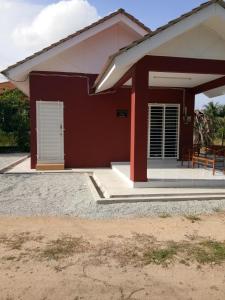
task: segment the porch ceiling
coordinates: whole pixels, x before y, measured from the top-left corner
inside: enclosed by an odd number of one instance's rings
[[[221,75],[209,75],[205,74],[177,73],[156,72],[149,72],[149,86],[153,86],[176,87],[184,87],[191,88],[199,85],[216,79],[221,77]]]
[[[149,75],[149,87],[173,87],[188,88],[192,88],[199,85],[206,83],[219,78],[224,77],[220,75],[200,74],[184,73],[155,72],[151,72],[150,70]],[[132,83],[131,79],[124,84],[129,87]]]

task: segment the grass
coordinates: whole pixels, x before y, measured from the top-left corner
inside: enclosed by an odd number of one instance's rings
[[[5,235],[0,236],[0,244],[4,244],[8,249],[9,250],[21,250],[23,245],[27,242],[30,241],[39,241],[44,237],[40,236],[32,236],[31,237],[30,232],[21,232],[23,233],[15,234],[9,237]]]
[[[167,245],[148,249],[143,256],[143,260],[145,264],[153,264],[165,266],[168,266],[170,263],[175,262],[176,258],[181,264],[190,265],[190,262],[196,262],[200,265],[211,264],[220,264],[225,262],[225,242],[220,242],[208,239],[204,241],[194,243],[186,242],[177,242],[179,243],[171,242],[167,243]]]
[[[168,213],[162,213],[158,215],[160,216],[158,217],[163,218],[168,218],[172,216]]]
[[[162,265],[166,266],[173,261],[175,256],[177,253],[177,245],[174,243],[170,243],[170,244],[163,248],[156,248],[150,249],[145,252],[143,256],[144,262],[145,264],[149,264],[154,263],[152,264]]]
[[[76,253],[81,253],[86,251],[89,247],[89,243],[86,241],[81,237],[62,236],[61,238],[54,240],[50,241],[46,246],[44,249],[39,250],[40,252],[40,257],[45,259],[52,260],[57,260],[74,255]]]
[[[45,242],[42,236],[36,235],[32,235],[28,232],[21,233],[8,236],[4,235],[0,237],[0,245],[6,249],[7,255],[1,257],[2,261],[11,263],[13,264],[21,260],[27,259],[29,260],[34,259],[38,261],[52,260],[59,261],[62,259],[75,256],[77,253],[83,256],[87,254],[93,259],[98,261],[98,263],[107,263],[111,258],[122,266],[129,265],[145,265],[152,264],[159,265],[166,267],[173,263],[180,263],[188,266],[192,263],[197,263],[199,267],[209,264],[213,265],[225,263],[225,241],[217,241],[201,237],[195,234],[186,236],[188,240],[178,242],[170,241],[165,241],[161,242],[157,241],[155,237],[143,234],[135,234],[130,238],[121,239],[115,242],[111,240],[103,243],[92,245],[81,237],[76,237],[64,235],[56,239]],[[39,242],[41,244],[27,243],[31,241]],[[63,269],[60,265],[58,269]]]
[[[193,253],[190,253],[198,263],[203,264],[219,264],[224,261],[225,261],[225,243],[215,241],[211,240],[207,240],[200,243],[196,246],[192,247],[191,252]]]
[[[185,215],[185,217],[188,221],[189,220],[193,223],[195,223],[197,221],[201,221],[201,218],[195,215]]]
[[[221,213],[225,211],[221,208],[217,207],[212,210],[217,213]]]

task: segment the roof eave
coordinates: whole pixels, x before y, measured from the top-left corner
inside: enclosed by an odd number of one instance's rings
[[[70,35],[65,38],[62,39],[55,43],[54,43],[47,47],[41,50],[14,64],[8,67],[2,71],[0,72],[4,75],[7,76],[8,71],[9,71],[26,62],[46,52],[47,52],[57,46],[87,31],[90,29],[95,27],[100,24],[105,22],[105,21],[109,20],[115,16],[121,14],[125,16],[131,20],[143,29],[148,33],[152,32],[151,30],[140,21],[130,14],[123,9],[121,8],[117,10],[117,11],[110,14],[101,19]]]
[[[102,80],[107,76],[108,72],[111,68],[111,67],[115,62],[116,58],[117,58],[122,54],[130,49],[155,36],[161,32],[169,28],[183,20],[206,8],[214,4],[218,4],[223,8],[225,9],[225,2],[222,0],[212,0],[202,4],[196,8],[187,13],[184,14],[178,18],[175,19],[171,21],[167,24],[155,30],[155,31],[148,34],[142,38],[121,49],[110,57],[102,71],[97,78],[94,84],[94,86],[97,93],[99,88],[98,88],[101,83]],[[104,89],[100,90],[103,91]]]

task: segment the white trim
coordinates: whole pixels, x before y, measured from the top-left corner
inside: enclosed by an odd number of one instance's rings
[[[99,88],[101,88],[102,84],[103,86],[106,80],[107,82],[107,80],[110,76],[112,72],[113,72],[116,67],[114,64],[111,69],[110,69],[108,73],[100,84],[99,83]]]
[[[64,164],[64,103],[61,101],[43,101],[39,100],[41,101],[36,101],[36,129],[37,152],[37,164]],[[40,114],[41,112],[40,110],[41,106],[46,105],[55,105],[58,104],[58,109],[57,111],[58,115],[57,117],[60,124],[60,131],[61,139],[59,147],[60,147],[60,152],[59,156],[61,156],[57,159],[53,158],[49,158],[43,159],[41,156],[41,146],[39,130],[40,130],[41,118]]]
[[[111,70],[113,64],[115,65],[114,72],[111,72],[110,76],[108,76],[108,80],[104,80],[104,84],[101,84],[104,79],[108,75],[109,71],[104,75],[102,79],[99,83],[96,89],[97,92],[100,92],[110,88],[128,71],[130,67],[134,64],[142,57],[149,54],[153,50],[172,39],[181,34],[197,26],[212,17],[221,16],[225,17],[225,9],[215,3],[181,20],[177,23],[173,25],[151,37],[151,35],[149,38],[116,56],[115,58],[107,70]]]
[[[121,14],[121,22],[125,24],[129,27],[133,29],[135,31],[140,35],[143,36],[150,32],[146,30],[135,22],[133,21],[125,15],[123,14]]]
[[[180,127],[181,123],[180,116],[180,104],[174,103],[160,103],[154,102],[156,103],[148,103],[148,140],[147,147],[148,151],[147,155],[147,159],[163,159],[161,160],[169,159],[173,159],[176,157],[165,157],[165,111],[167,107],[176,107],[178,108],[177,121],[177,129],[176,127],[177,133],[177,143],[176,158],[179,159],[180,136]],[[163,108],[162,123],[163,127],[162,136],[162,142],[161,140],[162,145],[161,154],[161,158],[157,157],[156,158],[152,157],[150,157],[150,138],[151,122],[150,117],[151,111],[151,107],[155,107],[154,106],[162,107]]]

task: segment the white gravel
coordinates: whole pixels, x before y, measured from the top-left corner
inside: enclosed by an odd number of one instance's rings
[[[0,174],[0,215],[29,216],[40,215],[38,216],[55,215],[59,216],[68,215],[85,218],[100,219],[128,217],[138,217],[158,215],[162,213],[168,213],[174,215],[211,213],[217,209],[221,209],[225,210],[225,200],[198,201],[154,203],[140,203],[101,205],[96,204],[88,187],[85,176],[81,174],[67,174],[28,174],[27,175],[5,174]]]

